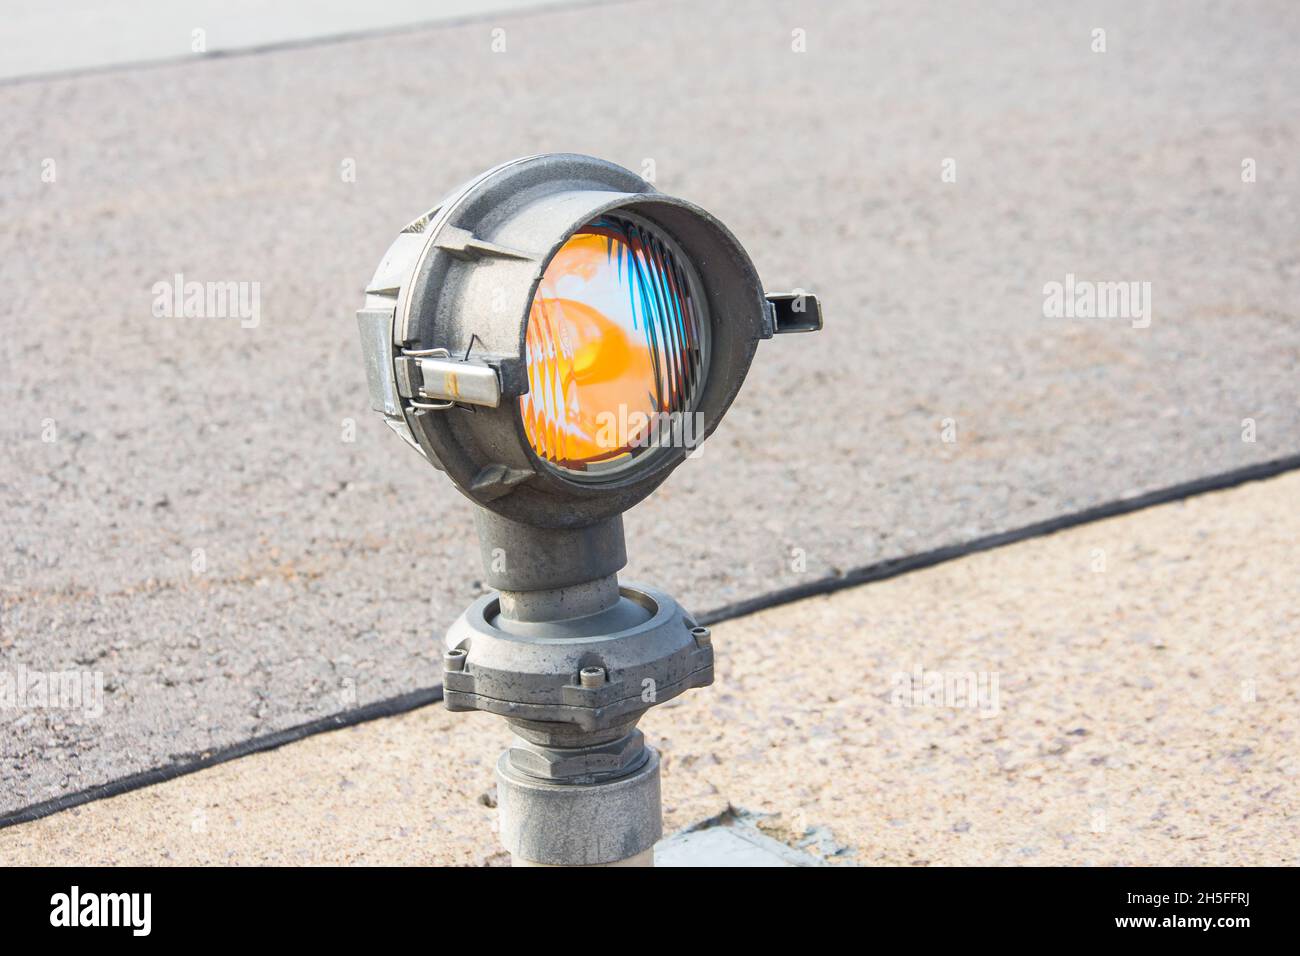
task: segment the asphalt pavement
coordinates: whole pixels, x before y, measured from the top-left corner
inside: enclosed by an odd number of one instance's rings
[[[437,682],[434,638],[482,588],[469,506],[369,411],[353,316],[364,285],[395,232],[460,181],[509,157],[558,149],[619,161],[716,213],[749,248],[769,289],[813,289],[825,303],[825,332],[765,343],[738,401],[712,441],[627,520],[631,578],[660,586],[700,613],[906,555],[1299,452],[1300,132],[1300,17],[1293,3],[987,4],[961,12],[944,3],[734,5],[694,0],[524,12],[364,39],[0,85],[0,571],[0,671],[101,675],[102,714],[28,706],[0,715],[0,812],[44,800]],[[184,280],[245,283],[256,319],[156,317],[154,286]],[[1053,315],[1052,283],[1137,283],[1128,314],[1110,317]]]

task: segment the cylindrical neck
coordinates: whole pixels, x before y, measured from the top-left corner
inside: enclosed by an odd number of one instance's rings
[[[549,622],[589,616],[611,608],[619,601],[617,573],[627,562],[621,514],[597,524],[575,529],[540,528],[516,522],[482,508],[476,509],[475,516],[487,583],[500,592],[500,611],[504,618],[526,622]]]

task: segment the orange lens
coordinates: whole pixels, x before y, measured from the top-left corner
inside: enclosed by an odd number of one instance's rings
[[[604,216],[579,230],[552,256],[532,303],[525,335],[529,391],[519,399],[525,431],[535,454],[563,471],[595,478],[620,469],[648,450],[666,443],[670,424],[692,410],[703,379],[707,332],[697,294],[684,262],[662,235],[643,222]]]

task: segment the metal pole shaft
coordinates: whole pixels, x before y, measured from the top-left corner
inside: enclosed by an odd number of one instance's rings
[[[511,726],[515,738],[496,764],[500,838],[516,865],[566,866],[653,865],[653,847],[662,834],[659,756],[636,727],[641,716],[653,705],[712,681],[713,657],[707,634],[670,596],[647,588],[620,584],[616,575],[626,562],[621,516],[576,529],[536,528],[481,510],[476,517],[487,580],[496,591],[476,601],[446,635],[444,663],[444,699],[449,710],[485,710],[502,715]]]

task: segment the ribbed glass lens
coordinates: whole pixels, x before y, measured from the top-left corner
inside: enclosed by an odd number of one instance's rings
[[[529,391],[519,401],[527,438],[537,455],[561,470],[585,477],[602,477],[623,467],[649,449],[681,439],[680,425],[693,435],[693,423],[683,421],[694,409],[706,366],[708,329],[688,265],[664,236],[642,221],[608,215],[583,227],[562,246],[549,262],[531,306],[526,333],[526,350]]]

